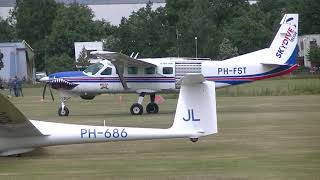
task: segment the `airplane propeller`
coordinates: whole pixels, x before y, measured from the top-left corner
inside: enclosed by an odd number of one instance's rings
[[[52,100],[54,101],[54,98],[51,87],[50,82],[46,82],[44,87],[42,97],[44,101],[45,97],[45,96],[47,85],[49,85],[49,89]]]

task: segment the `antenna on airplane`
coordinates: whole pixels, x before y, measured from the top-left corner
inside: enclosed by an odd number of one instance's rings
[[[136,59],[138,57],[139,53],[139,52],[135,55],[134,59]]]

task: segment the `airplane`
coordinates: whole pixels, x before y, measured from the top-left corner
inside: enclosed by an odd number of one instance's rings
[[[29,120],[4,96],[0,92],[0,103],[2,106],[0,110],[0,156],[7,156],[20,155],[24,153],[32,151],[37,148],[47,146],[74,144],[91,143],[115,141],[142,140],[181,138],[189,138],[193,142],[197,142],[200,137],[217,133],[216,97],[215,94],[215,83],[210,81],[205,80],[202,74],[188,74],[181,79],[181,87],[174,120],[173,124],[169,129],[146,128],[120,127],[79,125]]]
[[[150,95],[150,102],[146,107],[147,113],[158,113],[159,107],[155,102],[155,97],[156,93],[177,93],[180,87],[179,80],[187,73],[202,73],[207,81],[216,81],[216,88],[220,88],[229,86],[242,84],[288,74],[295,70],[298,66],[296,63],[298,32],[298,14],[285,14],[280,23],[280,27],[270,47],[221,61],[214,61],[206,59],[178,58],[145,58],[137,59],[137,56],[128,56],[121,53],[105,51],[95,51],[90,53],[104,60],[90,66],[83,71],[61,72],[52,74],[40,80],[60,92],[61,105],[58,111],[59,116],[68,116],[69,110],[64,103],[72,96],[79,96],[84,99],[89,100],[100,94],[107,93],[138,93],[139,97],[136,103],[132,104],[129,111],[134,115],[140,115],[144,112],[142,104],[145,95]],[[44,97],[46,85],[43,92]]]

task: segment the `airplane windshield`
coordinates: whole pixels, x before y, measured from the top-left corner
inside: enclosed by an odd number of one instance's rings
[[[85,68],[84,72],[89,74],[94,75],[102,68],[103,68],[104,65],[101,63],[97,63],[92,65],[90,65],[86,70]]]

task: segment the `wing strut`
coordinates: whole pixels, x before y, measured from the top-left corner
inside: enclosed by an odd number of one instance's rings
[[[117,73],[120,79],[120,81],[124,89],[127,90],[128,88],[126,81],[123,76],[123,72],[121,72],[119,68],[122,68],[116,63],[114,63],[116,70]]]

